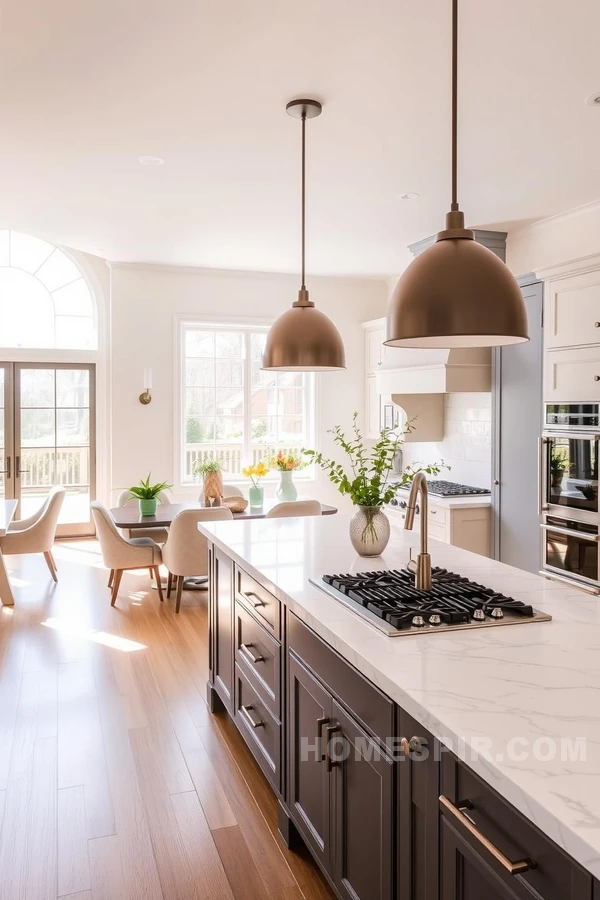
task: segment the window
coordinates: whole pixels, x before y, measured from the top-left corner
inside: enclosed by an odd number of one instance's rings
[[[91,291],[79,268],[62,250],[41,239],[17,232],[4,230],[0,232],[0,346],[8,348],[96,349],[96,332]]]
[[[265,458],[270,450],[298,451],[312,444],[314,431],[314,377],[309,373],[275,373],[260,371],[261,361],[268,328],[183,323],[181,337],[182,377],[182,449],[181,470],[183,483],[194,482],[194,464],[216,458],[223,464],[226,479],[235,480],[241,477],[242,467]]]

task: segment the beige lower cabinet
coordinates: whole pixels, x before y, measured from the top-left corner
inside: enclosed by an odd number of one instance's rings
[[[430,496],[429,501],[428,534],[432,538],[459,547],[484,556],[489,557],[491,548],[491,510],[489,506],[481,507],[458,506],[452,507],[439,505],[432,501]],[[405,510],[396,507],[390,510],[390,519],[392,523],[402,523],[405,517]],[[419,516],[415,517],[414,530],[417,531],[419,526]]]

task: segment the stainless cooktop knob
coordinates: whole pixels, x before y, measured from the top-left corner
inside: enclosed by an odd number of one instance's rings
[[[502,619],[504,615],[502,608],[498,607],[494,607],[491,611],[490,615],[494,618],[498,619]]]
[[[436,614],[432,614],[429,618],[429,624],[432,625],[437,625],[441,624],[441,619],[440,615]]]
[[[425,621],[422,615],[415,615],[412,619],[412,625],[420,627],[425,625]]]
[[[473,619],[477,621],[481,621],[485,619],[485,613],[483,609],[475,609],[473,613]]]

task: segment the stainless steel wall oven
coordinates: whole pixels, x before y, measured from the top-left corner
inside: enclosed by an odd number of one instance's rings
[[[600,444],[600,404],[596,403],[578,404],[545,404],[545,428],[540,442],[539,487],[542,536],[543,571],[600,588],[600,576],[598,560],[598,547],[600,527],[600,514],[598,476]]]

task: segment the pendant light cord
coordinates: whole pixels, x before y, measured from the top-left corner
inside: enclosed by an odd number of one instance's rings
[[[451,211],[459,211],[457,195],[457,114],[458,92],[458,0],[452,0],[452,194]]]
[[[305,290],[305,200],[305,149],[306,113],[303,112],[301,120],[302,122],[302,142],[301,165],[302,169],[301,182],[301,192],[302,196],[301,203],[301,241],[302,245],[301,262],[302,271],[301,274],[301,290]]]

